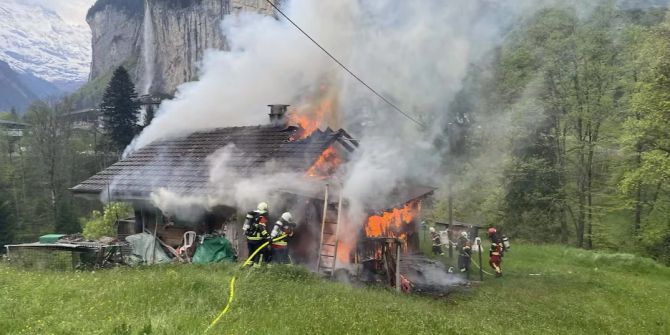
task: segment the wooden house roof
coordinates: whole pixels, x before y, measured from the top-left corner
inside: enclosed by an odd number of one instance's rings
[[[221,128],[198,132],[179,138],[158,141],[146,146],[70,189],[77,194],[99,194],[103,192],[111,192],[111,198],[147,198],[152,191],[162,187],[179,194],[202,194],[210,191],[210,158],[223,148],[229,146],[234,146],[226,160],[226,168],[241,176],[251,175],[270,164],[277,171],[306,172],[329,146],[338,141],[347,151],[353,151],[359,143],[343,130],[335,131],[331,129],[314,131],[308,138],[293,140],[302,129],[295,127],[255,126]]]

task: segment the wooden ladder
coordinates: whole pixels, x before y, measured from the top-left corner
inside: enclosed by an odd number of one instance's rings
[[[335,269],[337,258],[338,236],[339,231],[340,215],[342,204],[342,191],[339,192],[339,198],[336,206],[329,204],[329,185],[326,183],[324,195],[324,201],[322,221],[320,242],[319,246],[317,266],[317,273],[332,277]]]

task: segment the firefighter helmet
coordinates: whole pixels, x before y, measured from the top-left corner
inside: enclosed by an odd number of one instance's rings
[[[496,228],[492,227],[491,226],[488,230],[488,234],[491,235],[495,234],[497,232]]]
[[[433,233],[435,232],[435,228],[434,227],[430,227],[429,230],[432,234]]]
[[[257,207],[257,210],[260,212],[267,212],[268,208],[268,204],[265,202],[260,202]]]
[[[281,215],[281,219],[289,223],[293,223],[293,219],[291,214],[289,213],[291,212],[286,212]]]
[[[460,235],[462,235],[460,236],[467,239],[468,237],[468,233],[466,231],[462,231]]]

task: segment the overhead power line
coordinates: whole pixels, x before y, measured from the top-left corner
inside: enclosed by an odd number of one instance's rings
[[[292,20],[285,14],[270,0],[266,0],[269,4],[289,22],[319,48],[335,62],[359,82],[363,85],[382,100],[389,105],[395,110],[401,114],[421,127],[425,127],[425,125],[401,109],[396,105],[379,93],[354,73],[322,46],[314,39],[301,28]]]

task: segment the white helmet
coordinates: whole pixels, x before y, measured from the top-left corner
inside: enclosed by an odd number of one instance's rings
[[[433,233],[435,232],[435,228],[434,227],[430,227],[429,230],[432,234]]]
[[[467,239],[468,237],[468,233],[466,231],[462,231],[460,235],[462,235],[460,236]]]
[[[260,212],[267,212],[268,208],[268,204],[265,202],[260,202],[257,207],[257,210]]]
[[[290,212],[286,212],[281,215],[281,219],[287,222],[292,223],[293,221],[292,214],[291,216]]]

